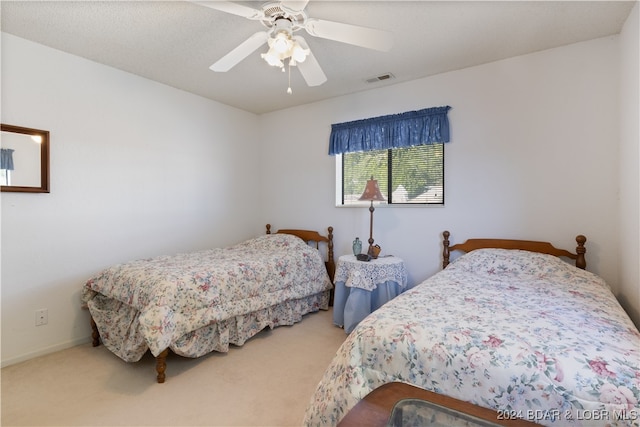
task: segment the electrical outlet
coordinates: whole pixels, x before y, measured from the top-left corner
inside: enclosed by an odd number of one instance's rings
[[[48,322],[48,309],[38,309],[40,310],[36,310],[36,314],[35,323],[36,326],[46,325]]]

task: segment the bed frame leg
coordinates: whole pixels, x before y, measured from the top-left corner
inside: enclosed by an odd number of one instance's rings
[[[169,349],[167,348],[160,353],[156,358],[156,362],[157,380],[158,383],[164,383],[165,381],[166,362],[166,358],[168,355]]]
[[[94,320],[92,316],[91,315],[90,320],[92,331],[92,347],[96,347],[100,345],[100,337],[97,325]]]

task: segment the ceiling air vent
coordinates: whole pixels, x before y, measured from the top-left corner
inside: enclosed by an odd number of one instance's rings
[[[393,79],[396,77],[392,74],[391,73],[387,73],[374,77],[364,80],[368,83],[373,83],[388,80]]]

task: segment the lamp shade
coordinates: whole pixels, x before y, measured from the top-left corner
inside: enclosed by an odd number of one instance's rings
[[[384,201],[386,200],[381,193],[378,184],[378,180],[373,179],[373,175],[370,180],[367,180],[366,186],[362,195],[358,200],[365,201]]]

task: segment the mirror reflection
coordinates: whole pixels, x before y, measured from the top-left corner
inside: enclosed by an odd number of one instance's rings
[[[47,131],[2,124],[1,128],[0,151],[0,182],[2,191],[23,192],[49,192],[49,132]]]

